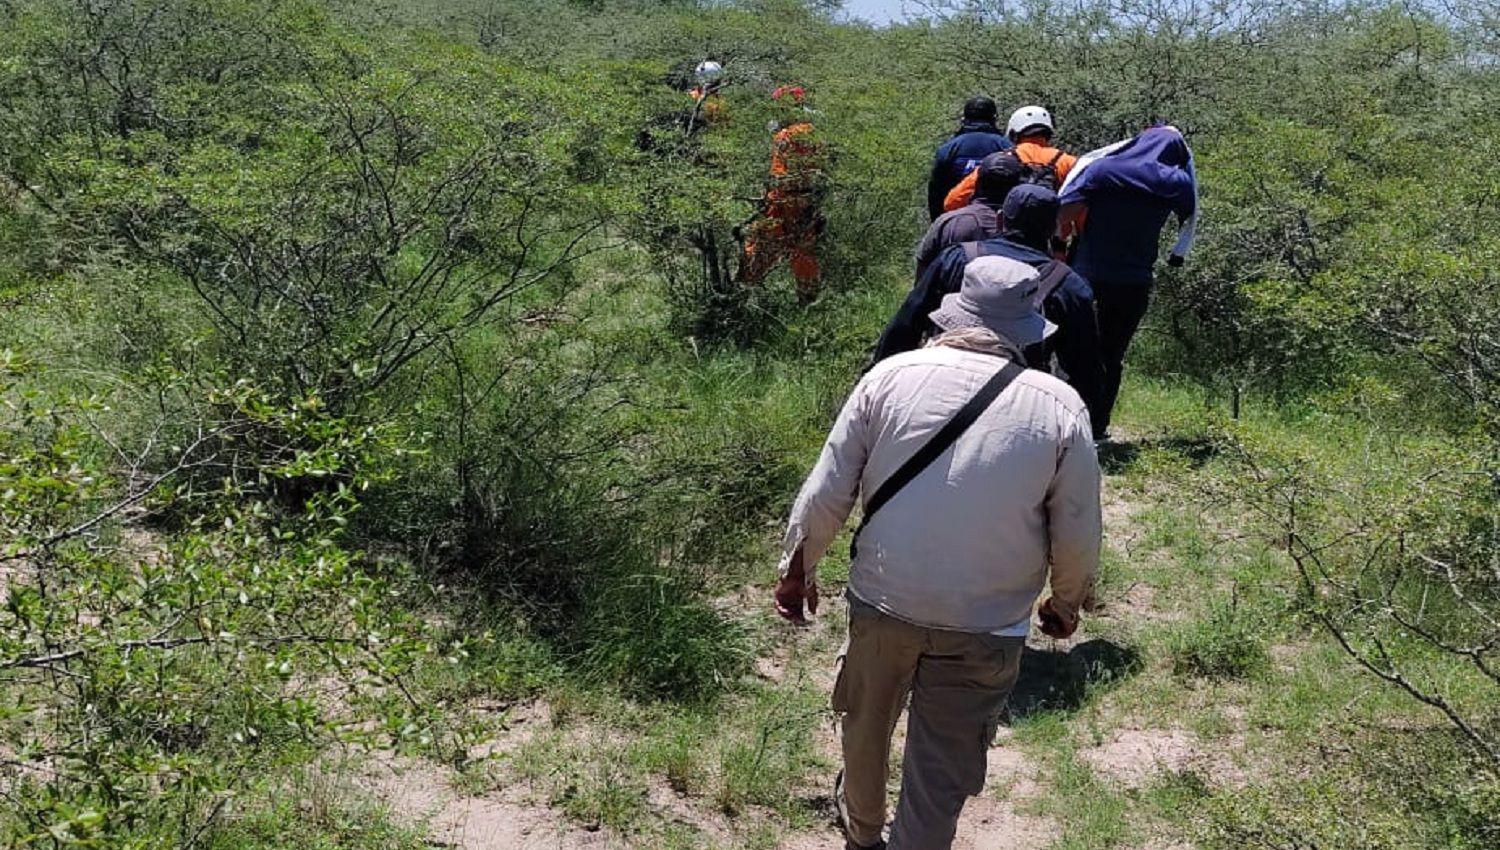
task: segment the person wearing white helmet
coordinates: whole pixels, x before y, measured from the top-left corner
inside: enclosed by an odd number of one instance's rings
[[[724,70],[722,64],[713,60],[704,60],[694,69],[694,75],[700,86],[708,86],[714,84],[723,76]]]
[[[1052,114],[1043,106],[1029,105],[1016,109],[1010,116],[1006,129],[1008,138],[1014,143],[1017,156],[1030,170],[1023,182],[1041,185],[1054,191],[1059,190],[1078,158],[1051,145],[1054,129]],[[944,211],[962,208],[971,202],[977,180],[972,174],[953,188],[944,200]]]
[[[1008,120],[1006,129],[1007,135],[1013,142],[1018,141],[1024,136],[1044,132],[1049,138],[1054,129],[1053,119],[1049,111],[1042,106],[1033,105],[1021,107],[1014,111]]]
[[[711,125],[722,123],[725,117],[722,99],[720,92],[724,84],[724,69],[721,63],[710,59],[706,59],[697,65],[694,70],[695,86],[689,91],[694,101],[693,124],[700,123]]]

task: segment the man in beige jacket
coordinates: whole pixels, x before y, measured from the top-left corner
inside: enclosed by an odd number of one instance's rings
[[[800,623],[804,604],[817,611],[816,566],[861,495],[868,516],[858,535],[848,583],[849,637],[834,686],[833,706],[841,714],[844,766],[836,792],[849,848],[882,848],[890,739],[900,711],[910,701],[901,793],[888,847],[903,850],[949,848],[964,801],[982,789],[993,727],[1015,680],[1034,605],[1050,577],[1052,595],[1038,608],[1042,631],[1057,638],[1071,635],[1097,571],[1100,543],[1099,472],[1086,408],[1074,389],[1047,374],[1020,369],[1022,347],[1039,342],[1055,328],[1035,310],[1036,271],[1026,264],[995,255],[968,263],[960,292],[947,296],[931,317],[940,334],[924,348],[891,357],[876,365],[852,391],[791,511],[775,598],[780,615]],[[870,514],[871,496],[992,381],[1001,390],[947,448]]]

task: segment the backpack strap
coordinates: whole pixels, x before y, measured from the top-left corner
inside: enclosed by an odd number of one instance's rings
[[[967,403],[926,443],[879,486],[863,509],[862,519],[851,540],[850,549],[851,560],[856,555],[859,536],[871,519],[884,505],[951,446],[1016,378],[1027,369],[1016,360],[1009,360],[993,375]]]
[[[1058,149],[1052,159],[1047,163],[1047,167],[1055,171],[1058,163],[1064,154],[1064,150]]]
[[[1039,285],[1034,302],[1039,309],[1045,301],[1061,284],[1072,271],[1068,265],[1059,260],[1050,260],[1039,268]]]
[[[964,251],[966,259],[966,263],[971,262],[983,255],[982,250],[982,246],[978,241],[961,243]]]

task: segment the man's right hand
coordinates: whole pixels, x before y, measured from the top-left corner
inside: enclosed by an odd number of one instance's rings
[[[775,607],[778,614],[785,619],[796,624],[806,624],[807,620],[803,612],[805,601],[809,613],[816,614],[818,606],[818,595],[816,585],[806,582],[803,551],[800,547],[793,555],[786,575],[778,580],[773,594]]]
[[[816,586],[806,584],[802,576],[789,575],[779,580],[774,591],[775,608],[779,615],[790,622],[801,625],[808,622],[803,612],[805,601],[809,613],[816,614],[818,603],[818,596]]]
[[[1070,637],[1076,630],[1078,623],[1078,616],[1066,617],[1053,605],[1053,599],[1050,597],[1038,607],[1038,613],[1040,629],[1045,635],[1060,640]]]

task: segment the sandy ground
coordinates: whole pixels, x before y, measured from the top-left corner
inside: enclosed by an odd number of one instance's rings
[[[523,785],[476,797],[455,790],[454,777],[441,767],[398,757],[376,758],[365,765],[358,783],[384,801],[399,818],[424,827],[433,846],[480,850],[564,850],[645,846],[604,830],[588,830],[530,796]],[[986,789],[965,806],[954,847],[960,850],[1046,846],[1061,835],[1057,822],[1036,812],[1046,773],[1008,740],[1009,731],[1003,728],[989,758]],[[1103,742],[1080,753],[1101,779],[1124,789],[1138,788],[1163,772],[1195,769],[1227,782],[1243,781],[1225,761],[1212,762],[1192,734],[1183,729],[1123,728]],[[1108,661],[1116,647],[1082,633],[1063,643],[1034,634],[1011,710],[1026,711],[1069,696],[1075,674],[1089,664]],[[735,824],[708,801],[683,796],[654,780],[647,798],[665,820],[692,826],[720,847],[736,847]],[[1101,602],[1100,616],[1147,622],[1172,618],[1156,606],[1156,591],[1138,583]],[[1111,546],[1126,552],[1134,540],[1133,520],[1140,507],[1127,493],[1105,484],[1105,532]],[[524,707],[501,736],[480,746],[471,756],[492,756],[514,747],[549,722],[545,706]],[[777,846],[783,850],[841,849],[843,840],[831,822],[814,830],[786,834]],[[768,655],[757,663],[757,674],[778,681],[787,674],[787,659]],[[838,761],[838,741],[832,725],[820,729],[816,742],[830,761]],[[828,672],[814,677],[820,687],[832,687],[833,648],[811,668]],[[826,621],[841,614],[841,602],[829,599],[818,619]],[[1140,850],[1190,850],[1189,844],[1155,843]],[[904,742],[904,723],[898,725],[896,746]],[[751,597],[765,589],[746,588],[740,595]]]

